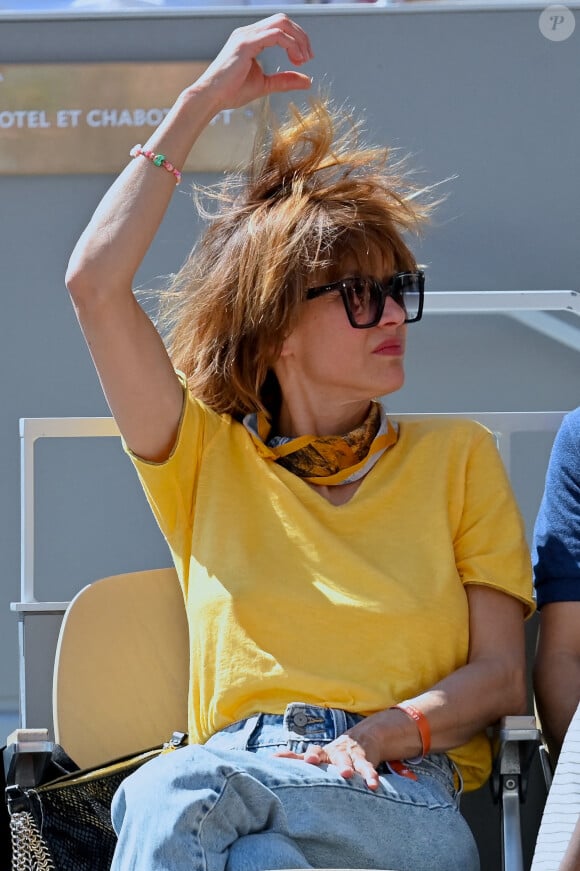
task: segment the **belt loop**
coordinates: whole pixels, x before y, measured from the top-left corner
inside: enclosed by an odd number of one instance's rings
[[[248,718],[247,718],[243,727],[239,734],[242,746],[239,749],[248,750],[248,745],[261,724],[262,714],[255,714]]]
[[[347,720],[345,711],[341,709],[329,708],[332,718],[334,731],[333,740],[347,731]]]
[[[463,794],[464,788],[464,782],[463,777],[459,768],[457,764],[449,757],[447,757],[451,765],[455,789],[457,794],[456,798],[459,800]]]

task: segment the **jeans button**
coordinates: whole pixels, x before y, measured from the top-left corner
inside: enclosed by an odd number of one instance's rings
[[[298,710],[292,714],[291,720],[293,725],[299,729],[303,729],[309,724],[309,719],[307,715],[304,711]]]

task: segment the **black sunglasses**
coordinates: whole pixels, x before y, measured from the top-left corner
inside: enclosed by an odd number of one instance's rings
[[[405,312],[405,324],[419,321],[422,316],[424,293],[424,271],[395,273],[388,282],[382,282],[374,278],[357,276],[345,278],[327,285],[308,289],[306,295],[309,300],[334,291],[340,292],[349,322],[353,328],[364,329],[376,326],[382,318],[387,297],[391,298]]]

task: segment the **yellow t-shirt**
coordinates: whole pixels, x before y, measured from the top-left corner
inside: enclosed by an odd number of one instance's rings
[[[201,742],[228,724],[258,712],[282,713],[289,702],[303,701],[369,715],[422,692],[466,663],[468,654],[468,608],[464,584],[484,584],[513,595],[533,610],[530,562],[521,520],[491,433],[473,422],[451,419],[401,423],[397,443],[383,454],[349,502],[337,508],[285,468],[261,457],[245,427],[228,416],[217,414],[187,394],[176,446],[167,462],[156,464],[131,455],[152,508],[170,547],[184,592],[191,636],[190,741]],[[490,746],[482,733],[449,754],[460,767],[467,788],[477,788],[489,775]]]

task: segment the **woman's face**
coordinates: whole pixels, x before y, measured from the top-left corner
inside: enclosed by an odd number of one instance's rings
[[[304,302],[297,325],[284,342],[280,356],[274,368],[284,396],[287,390],[302,390],[311,395],[317,393],[327,401],[335,399],[344,402],[364,400],[391,393],[399,389],[404,381],[404,360],[406,333],[405,312],[388,296],[379,325],[366,329],[356,329],[350,325],[340,293],[335,291]],[[364,264],[362,269],[351,261],[344,264],[341,277],[363,274],[386,281],[392,276],[392,269],[385,269],[386,261],[381,257]],[[322,275],[314,284],[323,284],[329,279]]]

